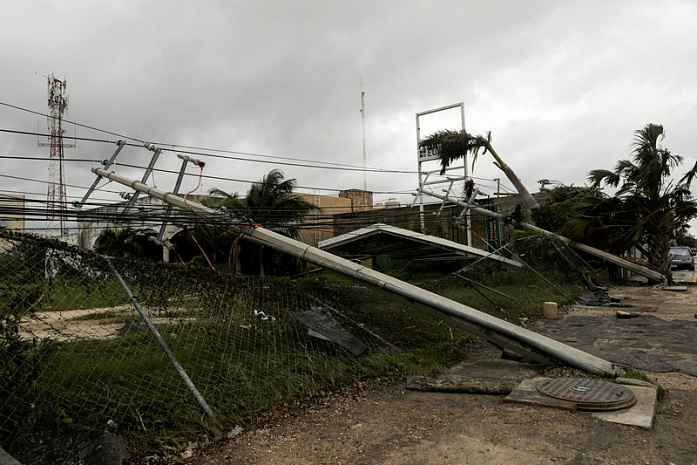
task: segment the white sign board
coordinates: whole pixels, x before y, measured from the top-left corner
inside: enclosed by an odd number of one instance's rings
[[[435,160],[439,159],[438,150],[437,148],[432,149],[428,149],[424,147],[419,147],[418,156],[418,161],[421,162],[426,161]]]

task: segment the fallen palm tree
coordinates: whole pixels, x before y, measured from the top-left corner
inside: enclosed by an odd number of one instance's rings
[[[472,135],[463,130],[456,131],[448,130],[439,131],[420,141],[421,146],[438,154],[442,167],[441,174],[443,174],[452,161],[465,157],[468,153],[472,153],[472,167],[476,163],[480,150],[482,154],[490,153],[495,160],[494,164],[504,173],[520,194],[528,207],[533,211],[537,211],[540,207],[535,199],[529,192],[510,166],[503,161],[491,144],[491,132],[485,137],[481,135]]]

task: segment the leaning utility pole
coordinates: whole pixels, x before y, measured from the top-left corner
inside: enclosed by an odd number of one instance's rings
[[[244,225],[238,220],[220,217],[220,212],[193,201],[186,201],[179,196],[100,168],[93,168],[92,172],[103,178],[111,180],[163,201],[175,207],[219,222],[221,228],[227,223],[238,222],[233,228],[243,235],[243,239],[290,255],[331,271],[338,273],[397,296],[412,304],[417,305],[425,311],[467,331],[484,338],[499,346],[544,363],[566,363],[574,367],[602,376],[616,376],[617,368],[607,361],[531,331],[405,282],[282,235],[259,226]]]

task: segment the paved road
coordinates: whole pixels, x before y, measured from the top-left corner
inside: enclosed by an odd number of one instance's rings
[[[629,287],[613,289],[610,295],[619,297],[621,307],[571,307],[563,318],[556,320],[539,320],[533,323],[530,329],[559,341],[615,363],[653,372],[680,372],[697,376],[697,304],[697,288],[691,285],[684,291],[667,291],[657,287]],[[618,318],[617,311],[639,316],[629,318]],[[689,272],[689,276],[683,275],[685,279],[691,279],[693,273]]]

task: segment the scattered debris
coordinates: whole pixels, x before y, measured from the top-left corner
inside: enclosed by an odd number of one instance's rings
[[[309,335],[331,341],[339,345],[353,355],[358,356],[362,354],[367,350],[367,346],[361,341],[342,327],[327,308],[314,306],[308,311],[289,311],[290,314],[299,322],[307,327]]]
[[[543,315],[545,319],[556,319],[559,317],[558,312],[558,304],[555,302],[544,302],[543,307]]]
[[[276,319],[274,316],[268,315],[263,311],[260,311],[254,310],[254,315],[259,318],[263,321],[275,321]]]
[[[576,300],[578,304],[586,306],[603,306],[613,301],[609,295],[609,291],[607,287],[596,285],[587,275],[582,274],[586,287],[586,292]]]
[[[412,376],[407,379],[406,388],[410,390],[436,392],[460,392],[481,394],[504,395],[509,394],[523,379],[538,376],[543,366],[532,363],[523,363],[502,359],[487,359],[477,361],[457,363],[446,372],[436,377]]]
[[[616,311],[616,317],[622,319],[633,318],[637,317],[641,315],[641,313],[634,312],[618,311],[620,310]]]
[[[241,434],[244,430],[241,426],[237,425],[231,431],[226,434],[227,439],[231,439]]]
[[[106,430],[109,431],[116,431],[118,428],[118,423],[111,419],[110,418],[107,422],[107,425]]]
[[[688,290],[687,286],[681,285],[671,285],[673,286],[667,286],[663,287],[664,292],[665,291],[680,292],[685,292]]]

